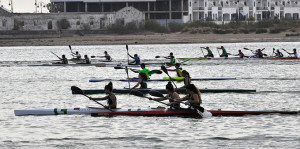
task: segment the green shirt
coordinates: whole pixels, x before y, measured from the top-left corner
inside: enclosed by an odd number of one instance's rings
[[[146,73],[146,74],[149,79],[149,74],[150,70],[146,68],[140,70],[137,72],[142,73],[140,72],[145,73]]]

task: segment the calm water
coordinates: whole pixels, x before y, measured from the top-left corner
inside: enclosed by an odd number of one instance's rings
[[[300,148],[300,115],[269,115],[234,117],[214,117],[203,119],[172,117],[136,117],[118,116],[109,118],[105,117],[91,117],[87,115],[32,116],[25,116],[15,117],[13,111],[15,109],[56,108],[98,106],[81,95],[72,95],[70,89],[72,85],[85,89],[103,88],[107,82],[95,83],[87,82],[92,78],[126,78],[125,70],[115,70],[111,68],[81,67],[38,67],[26,66],[30,64],[48,63],[57,58],[50,51],[60,55],[65,54],[70,58],[68,46],[54,46],[52,47],[0,47],[0,76],[1,84],[0,88],[2,100],[0,102],[1,109],[0,118],[0,148],[125,148],[260,148]],[[217,88],[256,89],[258,93],[244,94],[230,93],[208,94],[202,94],[203,106],[209,109],[248,110],[300,110],[300,75],[299,71],[300,61],[296,60],[218,60],[198,61],[188,61],[183,68],[189,71],[192,77],[236,77],[238,80],[222,81],[207,81],[193,82],[200,88]],[[203,56],[199,46],[209,46],[214,50],[214,54],[218,55],[216,50],[221,44],[172,44],[170,45],[129,45],[130,54],[138,53],[143,60],[154,61],[156,55],[167,55],[172,51],[176,57],[188,57]],[[125,45],[113,45],[111,46],[71,46],[82,54],[95,55],[102,55],[106,49],[116,61],[127,61]],[[295,47],[299,52],[300,43],[278,43],[230,43],[222,44],[231,53],[237,53],[237,50],[246,47],[251,49],[258,48],[266,48],[265,53],[271,55],[273,47],[286,49],[290,51]],[[128,95],[117,95],[119,107],[130,108],[144,108],[162,106],[158,103],[141,98]],[[147,84],[153,88],[164,88],[166,82],[157,82]],[[113,82],[115,88],[129,87],[126,82]],[[165,74],[153,76],[152,78],[162,78]],[[138,76],[131,71],[129,76]],[[246,55],[251,55],[250,51],[244,51]],[[160,67],[150,67],[150,69],[157,69]],[[183,83],[178,83],[179,87]]]

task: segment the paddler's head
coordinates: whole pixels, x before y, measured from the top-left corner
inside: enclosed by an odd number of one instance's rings
[[[140,65],[143,70],[145,68],[145,64],[143,63]]]
[[[88,56],[86,55],[83,56],[86,58],[88,58]]]
[[[222,49],[225,47],[221,46],[221,50]]]
[[[191,95],[194,94],[198,94],[200,97],[200,92],[198,88],[193,84],[190,84],[186,86],[186,92]]]
[[[204,48],[208,50],[210,48],[208,47]]]
[[[65,58],[65,55],[62,55],[62,58]]]
[[[241,50],[237,50],[240,52],[241,52]]]
[[[138,57],[138,55],[136,54],[134,54],[134,57]]]
[[[182,76],[185,77],[189,77],[190,79],[190,77],[189,73],[185,70],[182,71]]]
[[[105,86],[105,92],[106,94],[110,94],[112,91],[112,87],[113,89],[112,85],[113,86],[111,82],[109,84]]]
[[[104,51],[104,54],[107,54],[107,51]]]
[[[296,48],[294,48],[293,51],[296,52]]]
[[[76,55],[77,54],[80,52],[76,51]]]
[[[173,56],[173,53],[171,51],[170,56]]]
[[[176,63],[175,66],[176,69],[180,68],[180,64],[178,63]]]
[[[166,86],[166,90],[169,94],[170,93],[175,91],[173,86],[171,82],[169,81]]]

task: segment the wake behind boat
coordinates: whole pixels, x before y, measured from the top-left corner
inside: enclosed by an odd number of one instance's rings
[[[199,89],[201,93],[226,93],[230,92],[241,93],[247,93],[256,92],[256,90],[246,89]],[[148,94],[151,90],[154,90],[163,93],[161,94],[166,94],[166,90],[164,89],[160,89],[142,88],[138,88],[136,89],[144,94]],[[105,90],[103,89],[92,89],[90,90],[82,90],[84,94],[101,94],[105,93]],[[130,89],[126,88],[121,89],[121,88],[119,89],[113,89],[113,93],[124,94],[128,94],[132,91]],[[179,89],[175,89],[176,92],[181,93],[186,93],[186,89],[182,88],[177,88]],[[72,92],[72,94],[77,94],[76,92]]]
[[[15,116],[19,116],[36,115],[36,116],[43,115],[87,115],[91,114],[93,116],[114,116],[118,115],[133,116],[172,116],[193,117],[198,117],[199,115],[196,110],[182,109],[182,108],[177,110],[165,109],[146,109],[138,108],[134,109],[128,108],[129,109],[124,108],[120,109],[112,109],[110,110],[108,109],[89,107],[85,108],[61,108],[39,109],[32,109],[14,110],[14,112]],[[300,112],[300,111],[279,111],[274,110],[258,111],[245,111],[223,110],[207,110],[207,114],[211,113],[213,117],[214,116],[240,116],[249,115],[272,114],[287,114],[292,115],[299,114]]]

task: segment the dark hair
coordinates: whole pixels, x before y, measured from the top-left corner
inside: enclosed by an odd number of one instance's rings
[[[109,82],[108,85],[105,86],[105,90],[106,89],[110,91],[112,91],[113,87],[113,86],[112,82]]]
[[[142,68],[145,68],[145,64],[143,62],[141,65]]]
[[[139,55],[135,54],[134,53],[134,57],[137,57]]]
[[[199,95],[200,97],[200,92],[198,88],[193,84],[190,84],[186,86],[186,90],[187,89],[193,92],[194,93]]]
[[[166,86],[166,89],[172,92],[174,92],[175,91],[173,86],[171,82],[169,81]]]
[[[107,54],[107,51],[104,51],[105,54]]]
[[[171,55],[173,55],[172,51],[170,54]]]
[[[174,65],[180,67],[180,65],[181,64],[177,63]]]
[[[189,78],[190,78],[190,74],[185,70],[183,70],[182,73],[183,75],[183,73],[187,75],[188,77]]]
[[[140,72],[139,75],[141,75],[142,79],[146,81],[148,80],[148,77],[146,73]]]

